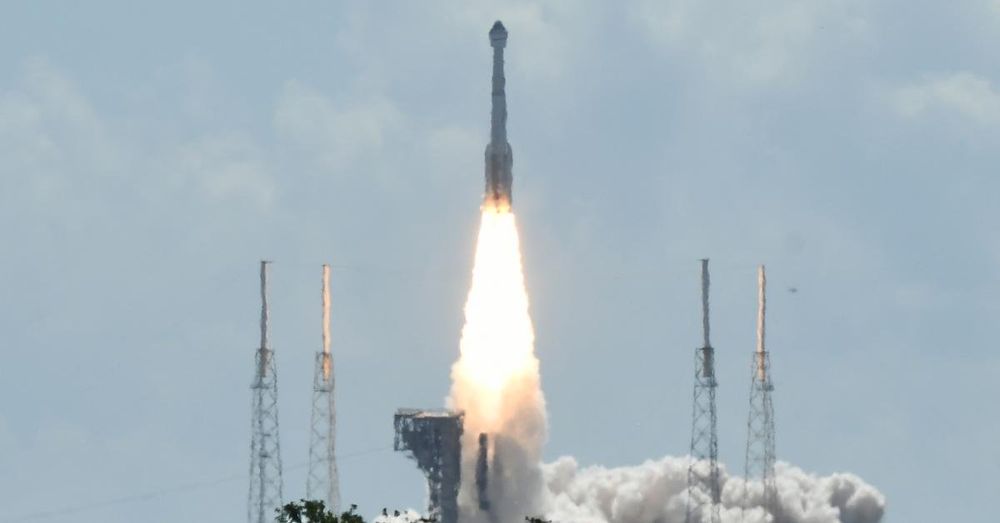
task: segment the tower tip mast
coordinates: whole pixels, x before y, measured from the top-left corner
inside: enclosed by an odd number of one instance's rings
[[[758,378],[763,382],[767,382],[767,367],[764,360],[766,352],[765,341],[766,319],[766,279],[765,266],[761,264],[758,268],[758,304],[757,327],[757,345],[756,349]]]

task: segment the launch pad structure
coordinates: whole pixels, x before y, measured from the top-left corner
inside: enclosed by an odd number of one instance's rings
[[[461,438],[463,431],[464,413],[442,410],[398,409],[394,417],[394,426],[395,430],[394,447],[396,451],[409,452],[427,478],[429,498],[428,503],[428,517],[435,519],[440,523],[458,523],[458,505],[457,500],[461,479]]]

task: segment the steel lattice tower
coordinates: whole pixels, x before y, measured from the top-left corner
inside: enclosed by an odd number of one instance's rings
[[[690,453],[691,462],[688,469],[686,523],[720,523],[720,505],[721,498],[718,461],[716,394],[717,383],[714,370],[714,349],[710,344],[709,299],[708,295],[709,285],[708,259],[701,259],[701,268],[703,328],[703,346],[695,350],[695,366],[692,417],[692,427]],[[707,482],[710,497],[705,497],[698,487]],[[707,461],[708,467],[707,472],[703,466]]]
[[[307,498],[313,500],[322,500],[332,512],[336,513],[340,510],[339,480],[335,454],[336,411],[335,407],[333,361],[330,351],[330,294],[329,289],[330,269],[329,265],[323,265],[322,280],[322,351],[317,353],[313,385],[313,396],[307,486]]]
[[[765,347],[766,284],[765,268],[762,264],[758,270],[758,300],[757,345],[753,358],[745,460],[744,513],[747,508],[749,496],[749,483],[754,480],[760,481],[763,489],[762,505],[772,517],[774,521],[779,521],[779,505],[775,480],[775,430],[772,397],[773,386],[771,380],[769,354]]]
[[[252,385],[252,409],[250,461],[250,484],[248,500],[248,523],[267,523],[272,521],[274,510],[280,506],[282,501],[282,468],[280,452],[277,395],[277,381],[274,354],[269,344],[269,313],[267,299],[267,273],[268,261],[261,261],[260,270],[260,284],[262,304],[260,325],[261,335],[261,342],[255,357],[255,373]]]

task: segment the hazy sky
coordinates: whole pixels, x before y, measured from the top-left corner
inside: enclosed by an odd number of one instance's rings
[[[688,450],[693,350],[700,343],[698,258],[712,258],[713,343],[718,352],[721,455],[730,470],[742,471],[755,309],[755,265],[769,265],[769,320],[779,457],[814,473],[855,472],[887,494],[889,522],[996,521],[994,497],[1000,488],[998,319],[1000,308],[1000,1],[777,0],[755,4],[698,0],[498,2],[159,2],[121,2],[4,2],[0,16],[0,523],[21,516],[158,493],[38,521],[245,521],[253,351],[258,343],[257,260],[272,258],[272,342],[277,352],[286,498],[304,493],[313,353],[320,349],[320,263],[333,263],[333,347],[337,366],[342,497],[369,514],[388,507],[423,506],[423,478],[410,461],[390,451],[395,407],[442,405],[455,359],[476,229],[489,117],[490,25],[499,17],[508,27],[509,134],[514,153],[514,191],[550,419],[549,459],[569,453],[585,464],[623,465]]]

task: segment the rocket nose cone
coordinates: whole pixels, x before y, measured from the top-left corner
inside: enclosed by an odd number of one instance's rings
[[[497,20],[494,24],[489,32],[489,36],[492,44],[497,45],[495,44],[505,45],[508,35],[507,31],[501,21]]]

